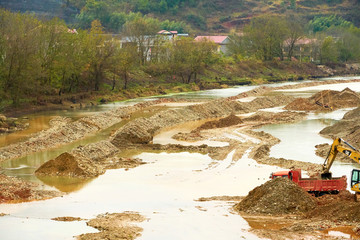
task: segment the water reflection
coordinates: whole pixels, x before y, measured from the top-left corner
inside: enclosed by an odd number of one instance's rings
[[[84,187],[94,179],[95,178],[87,179],[80,178],[64,177],[44,176],[37,176],[38,179],[47,185],[51,187],[54,187],[60,191],[63,192],[67,193],[77,191]]]

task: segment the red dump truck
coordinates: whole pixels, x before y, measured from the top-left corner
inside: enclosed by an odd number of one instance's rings
[[[301,178],[301,169],[294,169],[296,170],[282,171],[276,172],[271,174],[270,178],[273,179],[279,177],[286,177],[296,183],[306,191],[316,196],[320,196],[324,194],[336,194],[342,190],[346,190],[346,184],[347,179],[345,175],[339,178],[324,179],[318,178]]]

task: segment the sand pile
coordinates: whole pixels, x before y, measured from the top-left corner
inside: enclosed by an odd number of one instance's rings
[[[107,169],[125,166],[128,168],[137,163],[136,167],[141,163],[129,161],[115,156],[120,151],[108,141],[102,141],[100,142],[91,144],[84,146],[80,146],[70,152],[71,153],[66,152],[40,166],[35,172],[36,175],[43,176],[62,176],[86,178],[95,177],[104,173]]]
[[[26,141],[14,144],[1,148],[0,149],[0,161],[18,157],[34,152],[36,152],[71,142],[86,137],[87,135],[96,133],[122,121],[123,119],[127,118],[132,114],[136,112],[161,103],[174,101],[170,99],[160,99],[153,101],[148,101],[134,105],[135,106],[120,107],[110,111],[96,114],[73,121],[71,119],[63,117],[58,117],[50,121],[51,128],[40,132],[36,134]]]
[[[262,97],[261,100],[256,99],[251,102],[241,102],[235,101],[229,98],[216,100],[202,104],[188,106],[184,108],[167,110],[160,112],[149,118],[140,118],[126,124],[115,133],[111,141],[116,147],[123,147],[129,144],[136,144],[140,143],[145,144],[150,143],[154,135],[164,128],[174,126],[181,123],[205,119],[218,118],[227,116],[230,114],[237,114],[253,112],[263,108],[269,108],[282,105],[291,102],[294,98],[284,95],[278,95],[274,96]]]
[[[353,107],[357,107],[360,103],[360,95],[348,88],[341,91],[325,90],[319,92],[315,94],[309,98],[298,98],[293,101],[284,108],[288,110],[307,111],[311,111],[328,109],[331,110],[342,108]]]
[[[235,205],[236,210],[245,212],[249,213],[266,214],[276,215],[277,214],[302,213],[313,209],[316,205],[316,200],[295,183],[286,178],[277,178],[267,182],[262,185],[257,187],[251,191],[249,193],[241,202]]]
[[[358,150],[360,147],[360,107],[357,108],[352,110],[346,113],[342,119],[334,124],[321,130],[320,133],[323,136],[330,138],[335,138],[339,137],[343,139],[349,143]],[[317,150],[316,149],[316,154],[320,156],[325,158],[329,151],[331,146],[328,144],[321,144],[316,146]],[[336,160],[346,162],[353,162],[349,157],[344,154],[340,153],[336,156]]]
[[[320,131],[320,134],[326,137],[333,138],[339,137],[343,139],[349,143],[353,146],[358,149],[360,148],[360,107],[357,108],[350,111],[344,115],[343,119],[337,122],[331,126],[325,128]],[[317,148],[317,153],[321,156],[326,157],[325,153],[329,151],[331,145],[318,145]],[[343,155],[343,154],[339,154],[338,158],[349,162],[349,158]]]
[[[96,233],[89,233],[83,234],[77,237],[77,239],[84,240],[100,240],[104,239],[111,240],[132,240],[140,236],[143,229],[139,227],[132,224],[141,222],[145,220],[145,218],[139,214],[134,212],[125,212],[123,213],[108,213],[97,216],[98,217],[87,222],[87,225],[95,228],[100,231]]]
[[[55,191],[43,190],[39,190],[37,184],[28,182],[14,177],[10,177],[2,174],[0,174],[0,203],[4,203],[14,201],[25,201],[38,200],[60,196],[60,192]]]
[[[343,191],[336,195],[325,195],[318,198],[317,197],[317,201],[319,206],[313,210],[306,213],[306,217],[325,219],[337,222],[342,221],[350,222],[352,223],[356,223],[360,221],[360,202],[354,202],[354,194],[352,194],[348,191]]]
[[[196,129],[197,131],[201,130],[217,128],[222,128],[240,124],[242,122],[241,118],[238,117],[233,114],[230,115],[224,118],[222,118],[218,120],[213,121],[209,121],[205,123]]]

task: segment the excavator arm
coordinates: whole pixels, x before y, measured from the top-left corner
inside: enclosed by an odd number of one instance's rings
[[[342,152],[343,153],[353,160],[358,163],[360,162],[360,152],[348,143],[342,139],[340,138],[336,138],[333,142],[331,148],[325,161],[323,165],[323,171],[321,175],[322,179],[331,179],[331,174],[330,169],[336,157],[338,152]],[[344,145],[341,144],[344,143]]]

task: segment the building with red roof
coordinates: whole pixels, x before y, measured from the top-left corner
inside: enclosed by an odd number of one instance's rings
[[[218,46],[218,51],[223,53],[226,54],[227,54],[228,50],[227,45],[228,45],[230,41],[228,36],[198,36],[193,40],[198,41],[202,41],[206,40],[211,41],[217,44]]]

